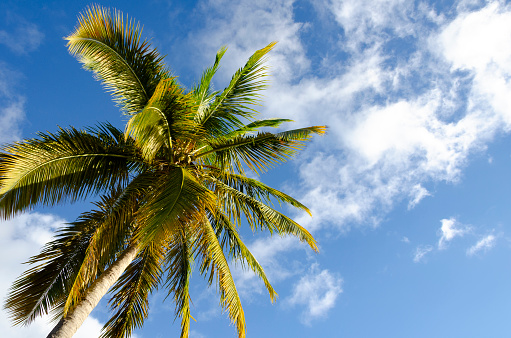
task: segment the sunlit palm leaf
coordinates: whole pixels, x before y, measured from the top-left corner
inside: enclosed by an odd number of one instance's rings
[[[213,177],[241,192],[264,203],[272,205],[272,198],[279,202],[279,204],[288,204],[305,211],[312,216],[309,209],[304,205],[292,197],[257,180],[246,176],[224,172],[210,168],[210,172]]]
[[[47,314],[51,311],[62,306],[78,270],[83,260],[90,237],[96,228],[91,223],[83,219],[79,220],[60,230],[55,240],[46,244],[41,253],[31,258],[27,263],[32,265],[38,264],[25,272],[14,282],[9,291],[5,305],[14,325],[31,323],[36,317]]]
[[[165,246],[151,244],[143,249],[118,280],[110,292],[114,294],[109,302],[112,309],[117,311],[108,321],[103,328],[101,338],[126,338],[131,337],[133,329],[142,327],[144,320],[148,316],[149,308],[148,297],[153,290],[155,290],[160,281],[162,272],[162,267],[165,251]]]
[[[132,140],[119,140],[114,136],[107,134],[100,130],[86,132],[71,128],[61,130],[56,134],[40,134],[38,139],[33,139],[13,144],[4,148],[3,160],[0,169],[0,216],[9,217],[18,212],[32,207],[37,204],[52,205],[87,197],[90,193],[94,194],[127,181],[130,171],[140,167],[135,150],[132,145]]]
[[[110,196],[103,196],[101,202],[96,204],[98,209],[86,214],[84,218],[94,225],[95,231],[91,234],[83,261],[74,279],[73,285],[69,291],[64,310],[65,314],[78,304],[87,288],[104,269],[116,256],[117,253],[123,251],[126,244],[127,238],[134,230],[134,216],[137,211],[141,199],[151,183],[151,175],[145,173],[138,176],[125,188],[112,189]]]
[[[210,148],[196,155],[198,159],[214,153],[214,159],[210,159],[211,162],[216,163],[222,168],[234,167],[239,172],[243,173],[242,163],[246,164],[250,169],[257,173],[261,171],[265,171],[273,167],[276,163],[281,163],[293,156],[296,152],[304,147],[306,141],[310,140],[313,134],[323,134],[327,128],[323,126],[316,126],[312,127],[304,128],[273,134],[268,132],[262,132],[255,136],[239,136],[229,139],[221,139],[210,142]]]
[[[204,113],[200,115],[197,121],[212,137],[227,134],[234,128],[238,128],[244,126],[239,117],[250,118],[256,113],[251,106],[258,103],[260,98],[259,92],[266,87],[266,68],[263,64],[265,60],[264,57],[277,43],[273,42],[264,48],[255,52],[249,59],[244,67],[238,70],[233,76],[229,84],[215,99]]]
[[[147,41],[142,41],[140,25],[124,16],[120,11],[114,10],[113,14],[109,9],[99,6],[90,6],[79,18],[79,23],[74,33],[67,37],[69,52],[76,56],[86,69],[90,69],[112,94],[115,100],[126,113],[133,114],[143,109],[161,78],[166,77],[166,71],[161,57],[155,49],[151,47]]]
[[[274,118],[270,119],[256,120],[238,129],[228,133],[227,135],[221,136],[226,139],[230,139],[234,137],[245,135],[257,131],[261,128],[266,127],[271,127],[275,128],[279,126],[285,122],[292,122],[292,120],[286,119],[281,119]]]
[[[269,293],[271,301],[274,302],[278,295],[273,288],[268,279],[262,267],[242,241],[237,229],[231,222],[228,217],[217,210],[216,217],[210,216],[212,226],[215,228],[215,232],[220,241],[222,247],[228,250],[233,259],[242,263],[243,266],[245,262],[257,276],[262,279]]]
[[[181,333],[180,338],[188,338],[189,333],[191,313],[190,312],[190,298],[189,291],[192,272],[192,265],[193,261],[192,248],[190,241],[190,237],[186,228],[182,228],[175,232],[171,238],[169,238],[170,248],[167,253],[167,275],[166,286],[168,289],[168,295],[173,295],[175,305],[175,309],[176,316],[181,316]]]
[[[200,270],[202,274],[208,274],[210,277],[210,284],[212,275],[216,276],[220,295],[220,304],[228,313],[229,318],[236,327],[239,338],[245,338],[245,320],[244,313],[239,296],[227,261],[222,248],[218,240],[215,232],[210,223],[206,220],[200,228],[201,233],[198,239],[199,256],[202,261]]]
[[[138,219],[141,228],[137,236],[140,241],[142,246],[148,245],[153,240],[159,241],[179,230],[179,226],[202,219],[205,212],[205,208],[210,208],[215,205],[215,196],[199,182],[187,169],[177,166],[168,167],[168,172],[161,172],[154,182],[154,190],[146,204],[140,208]]]
[[[202,76],[197,86],[193,88],[191,92],[195,100],[198,107],[196,114],[195,120],[198,122],[203,121],[205,113],[210,104],[217,93],[211,91],[211,83],[212,79],[219,67],[220,61],[227,49],[226,47],[223,47],[217,52],[214,64],[203,72]]]
[[[169,78],[160,81],[153,95],[144,109],[129,120],[126,126],[126,137],[130,136],[134,138],[138,146],[142,151],[143,157],[150,163],[164,147],[167,153],[165,158],[171,162],[173,162],[174,149],[176,140],[184,141],[197,133],[193,119],[192,111],[193,107],[193,102],[190,95],[185,95],[182,89],[173,78]]]
[[[318,251],[316,241],[308,231],[293,220],[256,199],[249,196],[219,181],[215,181],[219,201],[227,212],[229,217],[240,222],[240,213],[243,213],[253,230],[259,229],[263,230],[266,229],[273,233],[275,231],[281,235],[286,235],[290,234],[296,236],[302,241],[306,241],[314,251]]]

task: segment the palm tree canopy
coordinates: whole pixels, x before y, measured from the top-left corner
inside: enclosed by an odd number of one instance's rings
[[[306,229],[274,208],[274,203],[290,205],[310,213],[304,205],[290,196],[245,175],[247,169],[259,174],[292,157],[316,134],[324,134],[326,127],[316,126],[272,133],[266,130],[291,121],[286,119],[258,119],[255,108],[266,85],[265,57],[275,43],[255,52],[222,91],[212,91],[211,81],[227,48],[220,49],[212,66],[206,69],[197,84],[189,91],[180,85],[163,63],[163,58],[142,38],[139,24],[117,12],[94,5],[81,14],[76,31],[67,38],[69,51],[112,93],[114,100],[130,118],[124,132],[107,123],[86,129],[62,128],[56,133],[42,133],[36,138],[4,146],[0,158],[0,216],[7,218],[40,205],[54,205],[96,195],[101,196],[94,210],[83,214],[75,222],[60,230],[55,239],[44,247],[41,253],[29,261],[33,266],[13,284],[6,305],[15,324],[28,324],[37,316],[52,311],[58,319],[74,308],[90,285],[128,246],[138,246],[137,256],[111,290],[110,304],[114,314],[104,327],[103,337],[128,337],[134,328],[141,326],[148,313],[148,296],[160,285],[165,285],[176,306],[176,316],[181,317],[182,337],[187,337],[190,323],[189,283],[195,263],[208,282],[218,284],[220,303],[237,329],[240,338],[245,336],[244,314],[228,262],[233,259],[252,269],[263,281],[273,302],[277,295],[260,265],[241,239],[239,228],[244,221],[255,231],[264,230],[281,235],[294,235],[317,251],[316,241]]]

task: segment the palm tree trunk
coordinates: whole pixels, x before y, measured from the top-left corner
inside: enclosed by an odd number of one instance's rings
[[[109,289],[118,279],[124,271],[135,258],[139,247],[135,244],[133,244],[125,250],[113,264],[98,277],[86,292],[84,298],[73,310],[68,313],[66,317],[62,318],[52,331],[48,334],[47,338],[71,338],[76,332],[85,320]]]

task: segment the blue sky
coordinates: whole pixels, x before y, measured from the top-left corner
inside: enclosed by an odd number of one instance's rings
[[[195,1],[104,1],[99,4],[120,9],[144,24],[144,34],[163,55],[183,85],[190,87],[213,61],[216,50],[226,44],[229,48],[214,86],[221,88],[254,51],[275,40],[279,41],[269,60],[272,76],[261,111],[263,116],[294,119],[293,127],[328,124],[328,135],[316,138],[295,160],[262,176],[262,180],[295,196],[312,209],[313,217],[287,212],[313,232],[321,248],[318,255],[291,238],[270,238],[244,231],[244,238],[267,272],[280,297],[272,306],[262,284],[250,273],[236,269],[236,279],[247,316],[247,337],[507,337],[510,331],[511,291],[510,285],[511,159],[511,5],[505,1],[318,0],[314,1],[203,0]],[[34,136],[37,131],[55,131],[58,125],[84,127],[106,120],[122,128],[124,119],[101,87],[67,52],[63,38],[73,30],[78,13],[90,3],[78,1],[5,1],[0,4],[0,142],[9,142]],[[91,204],[81,203],[70,206],[40,209],[0,223],[0,291],[2,295],[24,267],[20,264],[40,249],[62,222],[71,221]],[[235,337],[235,331],[219,308],[215,289],[208,289],[197,271],[194,276],[191,337]],[[163,301],[166,293],[158,293],[151,298],[151,313],[143,329],[136,331],[136,337],[178,337],[178,322],[173,323],[173,303]],[[41,337],[52,327],[41,319],[28,328],[11,328],[3,311],[0,315],[0,331],[11,337]],[[108,314],[104,304],[94,312],[75,337],[96,337]]]

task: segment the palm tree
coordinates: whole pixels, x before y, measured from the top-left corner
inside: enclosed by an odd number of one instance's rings
[[[120,13],[94,5],[81,14],[76,31],[67,38],[70,52],[103,83],[123,112],[130,117],[124,132],[107,123],[83,130],[71,127],[5,146],[0,156],[0,214],[4,219],[39,205],[52,205],[79,200],[92,195],[100,196],[94,210],[83,214],[74,222],[61,229],[54,240],[28,262],[34,265],[13,284],[5,304],[15,324],[28,324],[37,316],[51,312],[59,322],[48,337],[71,337],[111,286],[110,304],[114,313],[103,329],[102,337],[129,337],[133,329],[141,326],[148,313],[148,296],[160,285],[164,285],[175,302],[177,316],[181,317],[182,337],[188,337],[190,321],[189,284],[194,264],[211,284],[216,281],[220,296],[220,303],[236,327],[239,337],[245,337],[244,314],[228,263],[230,258],[249,267],[263,280],[273,302],[277,296],[260,265],[242,241],[238,229],[244,221],[255,231],[264,230],[281,235],[294,235],[317,251],[316,242],[307,230],[274,208],[273,203],[286,204],[309,212],[304,205],[287,195],[245,175],[245,170],[261,173],[293,156],[315,134],[323,134],[326,127],[318,126],[273,133],[259,130],[266,127],[278,127],[289,119],[256,119],[260,92],[266,85],[265,55],[274,47],[274,42],[253,54],[245,65],[237,71],[224,91],[212,91],[211,82],[226,48],[217,53],[214,65],[205,70],[198,84],[188,91],[180,85],[163,63],[162,57],[146,41],[142,41],[140,26]]]

